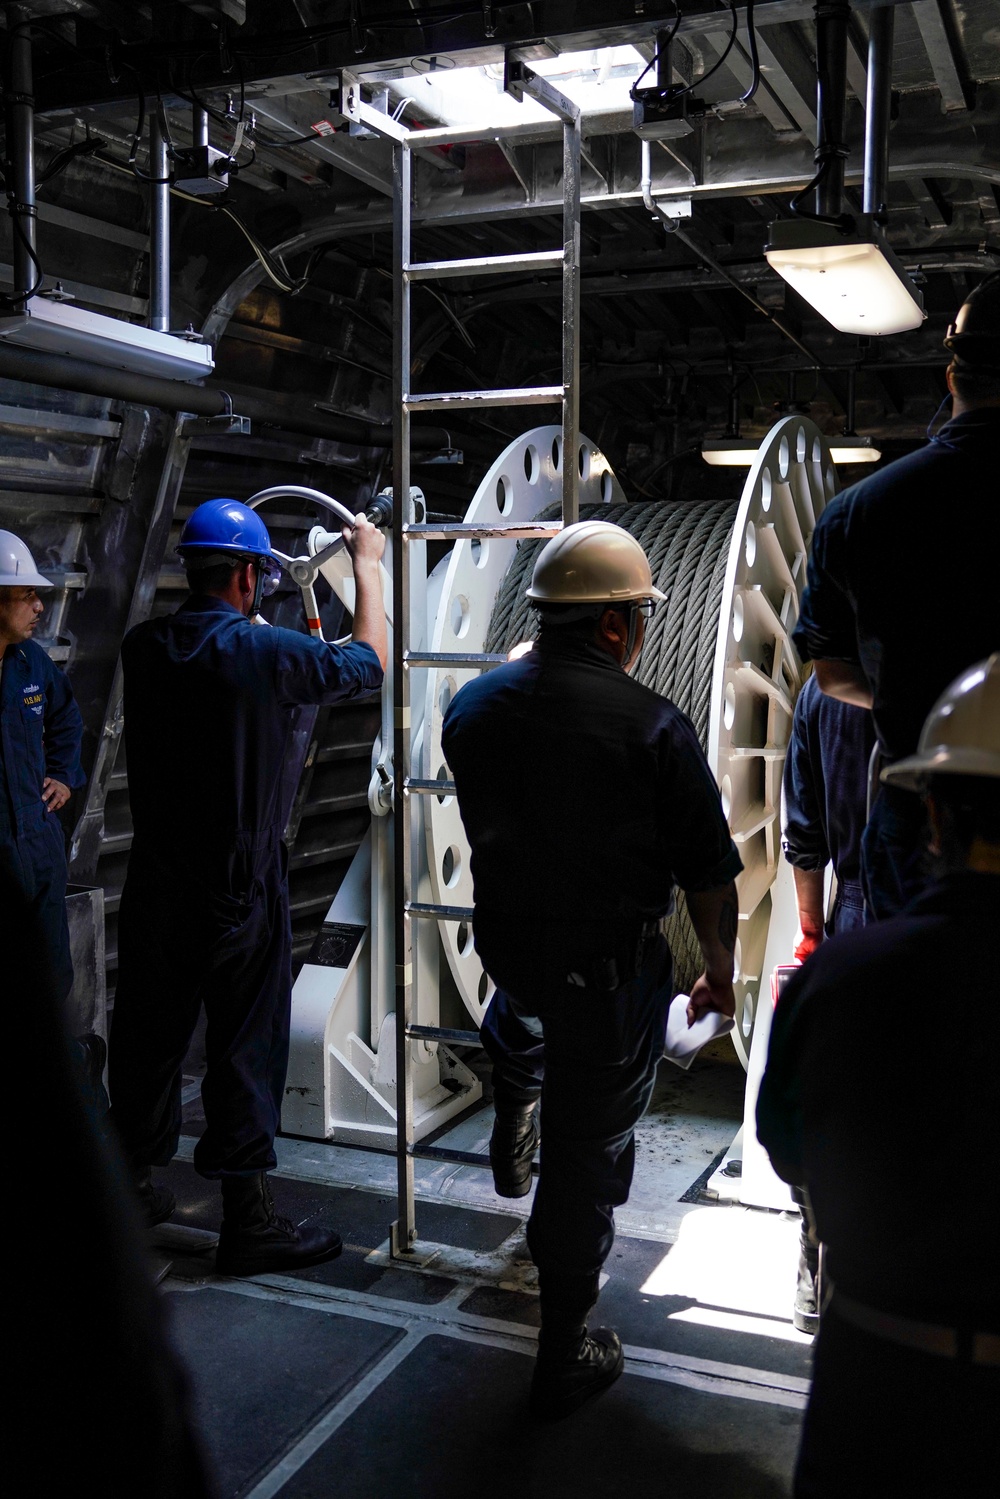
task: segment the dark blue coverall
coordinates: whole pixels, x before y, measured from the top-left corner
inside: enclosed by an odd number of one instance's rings
[[[947,1494],[973,1499],[996,1492],[995,1429],[1000,1402],[1000,1367],[972,1359],[974,1332],[1000,1334],[1000,1301],[996,1268],[998,1225],[996,1183],[988,1158],[1000,1126],[1000,1059],[993,1041],[997,1010],[996,939],[1000,876],[961,870],[927,886],[902,915],[822,945],[790,981],[776,1009],[757,1111],[757,1130],[779,1176],[808,1190],[835,1291],[821,1322],[795,1487],[797,1499],[896,1494],[931,1499]],[[841,1296],[874,1311],[958,1331],[956,1356],[907,1346],[851,1322]]]
[[[671,996],[671,956],[658,921],[672,909],[674,884],[695,891],[728,885],[742,867],[721,809],[719,793],[692,726],[671,703],[633,680],[597,646],[550,626],[527,656],[490,672],[460,689],[444,717],[443,748],[455,779],[460,809],[471,847],[475,900],[474,932],[477,951],[498,987],[484,1019],[481,1042],[493,1061],[497,1104],[542,1101],[542,1167],[527,1232],[544,1295],[556,1284],[594,1280],[614,1241],[613,1208],[628,1199],[634,1164],[634,1128],[650,1099]]]
[[[1000,648],[1000,609],[997,605],[996,560],[1000,552],[997,454],[1000,449],[1000,409],[981,408],[950,419],[927,446],[879,470],[834,499],[823,511],[813,535],[807,585],[794,638],[804,659],[833,658],[861,664],[872,690],[874,719],[884,766],[915,751],[924,719],[939,696],[964,669]],[[881,786],[863,839],[862,874],[870,920],[897,913],[927,881],[924,815],[920,799],[905,791]]]
[[[288,1055],[291,982],[291,939],[280,789],[296,705],[333,703],[378,690],[384,674],[372,648],[361,642],[338,648],[290,630],[254,625],[223,599],[193,596],[174,614],[138,625],[122,643],[128,770],[134,837],[119,917],[119,974],[110,1047],[110,1089],[115,1119],[134,1167],[166,1164],[176,1151],[181,1121],[181,1071],[202,1004],[206,1008],[206,1072],[202,1093],[207,1127],[195,1150],[195,1168],[205,1177],[248,1175],[274,1167],[273,1139],[279,1124]]]
[[[48,776],[74,789],[85,781],[80,762],[82,720],[66,677],[38,644],[30,640],[6,647],[0,684],[0,869],[29,903],[37,929],[43,935],[53,982],[60,999],[65,1000],[74,984],[65,903],[67,868],[64,834],[60,820],[42,801],[43,782]]]
[[[797,700],[783,775],[782,798],[782,843],[788,863],[807,871],[821,871],[832,861],[837,880],[836,903],[826,926],[826,936],[855,929],[864,924],[864,900],[860,875],[862,834],[866,823],[868,771],[875,735],[870,711],[840,702],[822,693],[814,676],[808,678]]]

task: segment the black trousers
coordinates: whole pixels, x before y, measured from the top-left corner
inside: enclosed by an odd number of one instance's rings
[[[481,1028],[482,1044],[494,1063],[494,1089],[498,1108],[541,1098],[542,1130],[540,1174],[526,1236],[544,1288],[596,1277],[614,1243],[614,1207],[627,1202],[634,1168],[634,1128],[648,1105],[664,1043],[667,1010],[671,995],[671,959],[666,940],[659,936],[648,942],[640,975],[611,994],[542,979],[533,995],[523,984],[517,994],[497,990]]]
[[[206,1013],[206,1076],[201,1090],[207,1126],[195,1150],[194,1166],[204,1177],[241,1176],[275,1167],[273,1142],[279,1123],[288,1059],[291,983],[291,940],[284,847],[274,834],[257,840],[241,838],[225,850],[200,850],[190,861],[195,877],[141,845],[133,850],[119,918],[119,974],[109,1052],[109,1079],[114,1119],[133,1166],[165,1165],[176,1152],[180,1132],[182,1066],[203,1005]]]
[[[883,1499],[896,1495],[910,1499],[940,1499],[947,1495],[970,1499],[994,1495],[996,1486],[995,1428],[1000,1402],[1000,1370],[910,1349],[863,1331],[839,1317],[834,1304],[824,1313],[815,1348],[814,1377],[802,1434],[794,1485],[795,1499]]]
[[[0,876],[9,887],[18,892],[38,939],[45,945],[45,959],[55,995],[61,1004],[67,999],[73,986],[73,973],[66,906],[67,865],[62,827],[56,815],[47,813],[39,826],[18,836],[7,822],[0,823]]]

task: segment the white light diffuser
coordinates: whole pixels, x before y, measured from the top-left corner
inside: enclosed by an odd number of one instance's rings
[[[140,374],[189,381],[201,380],[210,374],[215,366],[211,345],[146,328],[66,303],[35,296],[26,301],[23,311],[0,319],[0,339],[43,353],[65,355]]]
[[[759,450],[759,440],[752,438],[706,437],[701,445],[701,455],[707,463],[717,466],[751,466]]]
[[[770,228],[765,254],[769,264],[826,320],[839,331],[863,336],[893,334],[918,328],[925,317],[921,296],[868,215],[862,215],[851,232],[843,235],[833,226],[806,219],[774,222]]]
[[[833,463],[869,463],[878,462],[881,458],[881,451],[871,438],[849,434],[830,439],[830,450]]]

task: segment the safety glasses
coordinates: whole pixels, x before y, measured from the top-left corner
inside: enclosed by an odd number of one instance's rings
[[[643,619],[648,622],[654,616],[658,601],[651,598],[647,598],[636,601],[636,608]]]
[[[269,597],[274,594],[278,587],[281,577],[281,566],[275,559],[263,556],[256,556],[253,560],[262,578],[262,585],[261,592],[263,597]]]

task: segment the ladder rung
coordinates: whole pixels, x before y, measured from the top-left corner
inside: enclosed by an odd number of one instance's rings
[[[405,911],[411,916],[421,918],[429,918],[441,920],[471,921],[473,916],[473,907],[455,907],[426,903],[406,902]]]
[[[469,409],[499,407],[510,407],[561,403],[564,397],[564,385],[552,386],[457,392],[441,392],[406,396],[402,402],[408,412],[455,409]]]
[[[451,1028],[420,1025],[412,1025],[406,1028],[406,1036],[410,1038],[445,1042],[458,1046],[480,1047],[482,1043],[479,1031],[467,1031]]]
[[[450,277],[502,274],[510,272],[552,269],[561,266],[564,260],[564,250],[559,250],[415,263],[404,267],[404,276],[411,281],[421,281],[443,279]]]
[[[404,656],[404,667],[409,668],[430,667],[447,664],[455,664],[471,667],[483,666],[490,667],[507,663],[508,658],[505,654],[483,653],[439,652],[416,653],[407,651]]]
[[[404,784],[404,789],[409,792],[414,792],[420,794],[454,795],[456,791],[455,781],[445,780],[429,780],[413,778],[407,778]]]
[[[403,525],[403,539],[439,540],[505,538],[521,540],[526,539],[547,538],[557,535],[562,529],[562,522],[541,524],[537,522],[516,522],[505,525],[500,523],[426,523]]]
[[[408,1149],[408,1154],[413,1158],[467,1165],[481,1166],[491,1170],[491,1163],[487,1153],[461,1151],[439,1146],[413,1144]],[[539,1166],[537,1162],[532,1162],[531,1170],[533,1175],[539,1175]]]

